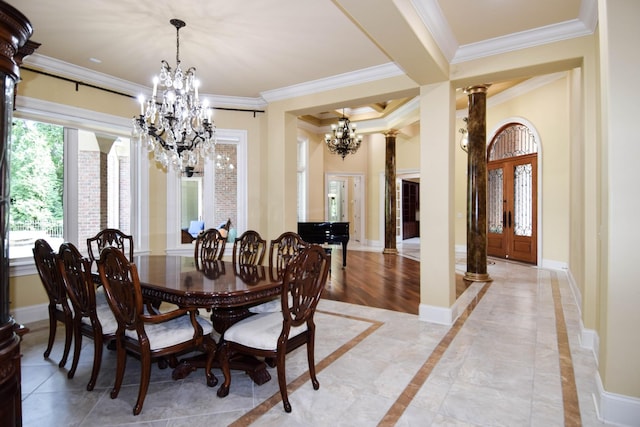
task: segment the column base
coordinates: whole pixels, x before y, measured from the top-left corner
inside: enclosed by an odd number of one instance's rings
[[[464,274],[463,280],[473,282],[489,282],[493,280],[487,273],[477,273],[465,272],[465,276]]]
[[[383,254],[392,254],[397,255],[398,253],[398,252],[397,248],[384,248],[383,250]]]

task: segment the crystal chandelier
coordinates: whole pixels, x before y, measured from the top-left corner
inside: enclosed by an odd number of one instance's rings
[[[194,67],[182,71],[179,55],[179,30],[187,25],[184,21],[172,18],[170,22],[176,29],[176,66],[174,70],[162,59],[160,74],[153,79],[153,90],[151,99],[140,98],[140,115],[133,118],[133,136],[150,151],[154,151],[154,159],[165,168],[171,168],[177,171],[193,170],[194,166],[198,164],[198,160],[214,153],[216,140],[215,133],[215,126],[211,118],[212,111],[207,101],[201,102],[198,95],[199,82],[196,78]],[[163,93],[158,98],[158,85]]]
[[[356,135],[356,123],[352,124],[348,118],[344,116],[344,108],[343,110],[342,117],[337,124],[331,124],[332,134],[325,134],[325,141],[329,151],[333,154],[338,154],[344,159],[347,154],[352,154],[356,153],[360,146],[362,141],[362,135]]]

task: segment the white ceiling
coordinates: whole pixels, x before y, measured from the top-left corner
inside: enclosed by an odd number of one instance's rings
[[[377,75],[405,72],[420,85],[422,77],[429,78],[429,63],[417,62],[431,50],[427,47],[415,50],[416,40],[425,40],[424,34],[429,34],[435,41],[443,58],[451,64],[495,53],[587,34],[594,31],[597,14],[596,0],[234,0],[138,0],[134,1],[68,0],[7,0],[30,20],[34,28],[32,40],[41,43],[35,54],[26,59],[25,65],[75,77],[85,82],[88,78],[101,80],[102,84],[132,94],[150,90],[152,76],[158,73],[162,58],[175,66],[176,32],[169,20],[177,17],[188,24],[180,32],[180,58],[184,67],[194,66],[202,83],[201,93],[216,96],[218,104],[264,105],[266,101],[284,97],[302,87],[321,84],[325,88],[349,78],[373,78]]]

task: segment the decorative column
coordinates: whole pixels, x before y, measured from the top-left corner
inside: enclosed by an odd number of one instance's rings
[[[383,252],[385,254],[397,254],[396,241],[396,169],[395,163],[396,159],[396,140],[397,130],[389,130],[385,135],[385,246]]]
[[[492,281],[487,272],[487,173],[486,150],[486,95],[489,84],[468,87],[464,90],[468,95],[468,121],[467,125],[468,133],[467,210],[467,270],[463,279],[469,281]]]
[[[20,335],[26,331],[15,323],[9,312],[9,251],[8,242],[9,220],[9,150],[15,86],[19,78],[19,65],[24,55],[23,48],[33,32],[33,28],[25,16],[5,2],[0,1],[0,89],[3,95],[0,105],[0,426],[22,426],[21,403],[20,344]]]

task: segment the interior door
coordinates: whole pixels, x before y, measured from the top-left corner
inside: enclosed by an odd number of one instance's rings
[[[496,161],[488,162],[488,255],[503,258],[532,263],[537,263],[537,154],[515,157]]]
[[[419,237],[419,183],[406,180],[402,180],[402,240],[414,237]]]

